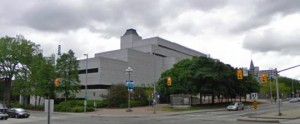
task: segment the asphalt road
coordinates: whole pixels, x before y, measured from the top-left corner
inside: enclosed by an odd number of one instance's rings
[[[81,113],[57,113],[51,114],[51,119],[50,123],[53,124],[113,124],[171,124],[217,124],[215,123],[224,124],[257,124],[254,122],[245,122],[237,121],[236,122],[237,118],[251,116],[251,115],[271,112],[275,112],[278,110],[276,104],[268,104],[262,105],[256,111],[251,108],[247,108],[241,111],[228,111],[224,110],[206,111],[200,111],[189,113],[170,115],[157,115],[159,114],[148,116],[132,115],[128,116],[124,115],[106,115],[100,116],[102,115],[96,115]],[[42,112],[38,112],[32,111],[30,118],[24,118],[20,119],[10,118],[5,121],[0,121],[0,124],[47,124],[47,113]],[[282,109],[294,109],[300,107],[300,103],[284,103]],[[299,123],[300,119],[296,119],[294,120],[282,120],[282,123]]]

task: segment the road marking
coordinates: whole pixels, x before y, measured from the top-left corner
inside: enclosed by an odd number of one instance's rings
[[[221,118],[230,117],[227,115],[223,116],[217,116],[215,117]]]
[[[186,116],[198,117],[205,116],[203,115],[188,115]]]

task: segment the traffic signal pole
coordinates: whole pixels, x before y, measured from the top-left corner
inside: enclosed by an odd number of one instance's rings
[[[278,115],[281,116],[282,114],[280,110],[280,106],[279,93],[278,78],[279,77],[278,73],[292,69],[300,66],[300,65],[295,65],[297,66],[293,66],[279,71],[278,72],[276,68],[275,70],[276,74],[276,89],[277,97],[278,111]]]

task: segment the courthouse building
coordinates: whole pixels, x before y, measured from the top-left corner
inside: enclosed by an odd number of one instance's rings
[[[108,52],[96,53],[95,57],[86,59],[79,60],[80,62],[79,66],[80,66],[79,78],[81,83],[81,92],[77,93],[76,96],[78,98],[85,98],[85,84],[87,84],[87,99],[99,99],[102,95],[107,93],[107,89],[113,84],[125,83],[129,78],[135,82],[135,86],[143,86],[147,85],[152,84],[159,79],[161,73],[172,67],[176,63],[182,60],[187,58],[191,58],[194,56],[207,56],[206,54],[196,51],[180,45],[176,43],[163,39],[159,37],[153,37],[145,39],[138,35],[135,29],[128,29],[122,37],[121,35],[120,45],[121,45],[119,50],[109,51]],[[129,66],[134,71],[129,74],[125,71]],[[86,75],[86,66],[88,71]]]

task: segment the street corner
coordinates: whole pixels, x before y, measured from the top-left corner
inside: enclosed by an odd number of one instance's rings
[[[237,121],[249,122],[253,122],[266,123],[280,123],[280,120],[278,119],[271,119],[257,118],[243,117],[242,118],[238,118]]]

